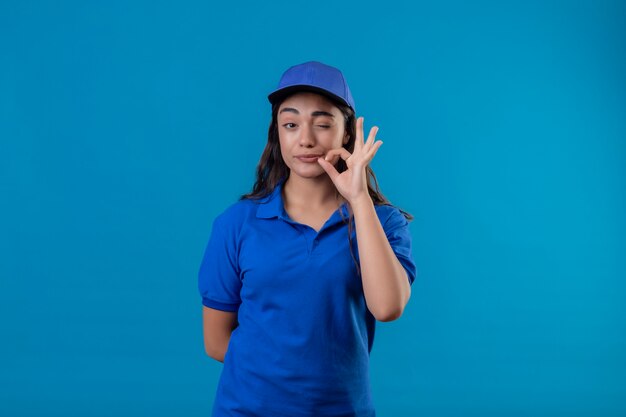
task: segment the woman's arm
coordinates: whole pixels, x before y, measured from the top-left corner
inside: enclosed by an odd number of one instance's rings
[[[391,321],[400,317],[410,296],[411,289],[408,276],[404,268],[393,251],[378,217],[372,200],[368,191],[366,167],[384,142],[375,140],[378,129],[377,125],[371,128],[367,141],[364,141],[363,128],[364,117],[360,116],[356,121],[356,137],[352,154],[344,146],[329,150],[324,157],[319,157],[318,162],[327,173],[338,190],[351,206],[355,219],[363,289],[368,308],[378,321]],[[347,169],[340,174],[334,166],[337,155],[346,162]]]
[[[216,360],[223,363],[226,352],[229,344],[232,331],[237,327],[238,323],[237,319],[238,315],[237,312],[231,312],[223,311],[203,306],[203,331],[205,351],[207,355]]]
[[[385,232],[381,224],[370,196],[366,196],[350,203],[354,214],[363,288],[366,301],[369,310],[378,321],[393,321],[401,316],[411,294],[411,289],[406,271],[391,248]]]

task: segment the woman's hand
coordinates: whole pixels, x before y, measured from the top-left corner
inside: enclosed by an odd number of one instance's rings
[[[375,137],[378,130],[377,125],[371,128],[367,141],[364,143],[363,126],[364,117],[358,117],[356,124],[356,135],[354,149],[352,154],[343,147],[330,150],[325,157],[318,158],[318,162],[327,173],[342,196],[350,203],[364,197],[369,197],[366,174],[366,168],[382,144],[381,140],[375,141]],[[339,156],[346,161],[347,168],[344,172],[340,173],[333,167]]]

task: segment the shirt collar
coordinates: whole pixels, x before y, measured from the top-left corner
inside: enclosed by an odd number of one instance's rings
[[[284,209],[283,201],[281,192],[285,179],[281,180],[270,194],[262,199],[257,209],[256,216],[259,218],[263,218],[286,217],[284,214],[285,210]]]
[[[256,217],[259,218],[274,218],[276,217],[288,220],[289,217],[284,208],[282,194],[282,190],[285,180],[283,178],[269,195],[263,198],[257,208]],[[343,203],[340,208],[344,217],[348,218],[348,210],[347,203]],[[337,210],[333,215],[331,224],[342,219]],[[337,220],[333,218],[337,216]]]

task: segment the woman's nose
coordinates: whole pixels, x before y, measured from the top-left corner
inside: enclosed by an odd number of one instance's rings
[[[304,146],[307,145],[316,143],[315,142],[315,138],[311,128],[303,127],[300,131],[300,144]]]

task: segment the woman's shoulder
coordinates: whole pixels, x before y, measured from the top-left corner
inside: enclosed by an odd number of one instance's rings
[[[256,218],[259,205],[267,201],[268,196],[258,198],[241,198],[236,201],[229,204],[215,217],[215,222],[224,225],[234,225],[235,228],[243,226]]]
[[[395,206],[389,203],[385,204],[377,204],[375,205],[375,209],[378,215],[381,219],[381,220],[386,219],[392,216],[402,215],[401,211]]]
[[[398,224],[407,224],[408,221],[402,212],[399,208],[391,204],[376,204],[375,207],[376,212],[383,227]]]
[[[253,200],[247,199],[241,199],[227,205],[216,217],[216,221],[218,219],[222,222],[238,223],[240,224],[248,218],[251,217],[255,217],[257,205]]]

